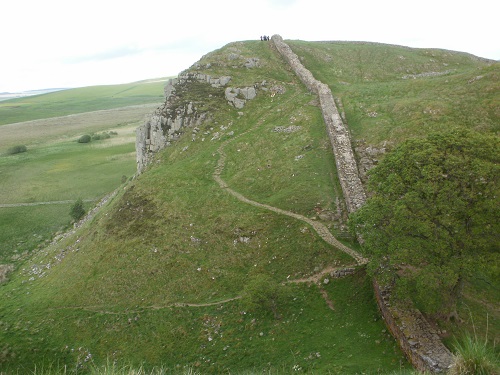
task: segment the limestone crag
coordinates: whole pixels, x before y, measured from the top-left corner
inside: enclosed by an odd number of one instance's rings
[[[205,104],[206,100],[215,97],[225,98],[230,105],[238,109],[243,108],[246,102],[256,97],[258,88],[266,89],[266,82],[243,88],[227,87],[222,93],[222,89],[232,80],[230,76],[215,77],[205,73],[186,71],[179,74],[177,78],[170,79],[164,89],[166,99],[164,104],[158,108],[136,131],[136,149],[137,171],[139,175],[151,161],[155,153],[169,145],[175,140],[188,128],[192,128],[199,132],[199,126],[211,118],[210,107]],[[206,94],[205,98],[201,97]]]
[[[297,56],[279,35],[274,35],[271,39],[279,52],[285,59],[308,89],[318,95],[322,112],[335,157],[339,178],[347,208],[350,213],[355,211],[365,203],[366,197],[359,175],[358,169],[351,144],[350,134],[342,119],[337,108],[330,88],[325,84],[315,79],[311,72],[304,67]]]
[[[179,83],[183,84],[187,82],[196,81],[209,84],[213,87],[224,87],[230,82],[231,78],[230,76],[224,76],[217,78],[210,75],[206,74],[191,72],[184,72],[178,75],[178,81]],[[167,93],[165,90],[165,94]]]

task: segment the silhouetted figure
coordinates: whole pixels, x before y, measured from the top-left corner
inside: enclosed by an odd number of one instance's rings
[[[265,37],[261,36],[260,35],[260,40],[263,41],[264,39],[263,38]]]

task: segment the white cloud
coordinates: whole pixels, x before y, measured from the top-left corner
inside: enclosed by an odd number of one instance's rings
[[[280,34],[286,39],[319,40],[362,40],[405,45],[413,47],[430,47],[458,50],[493,59],[500,59],[500,46],[496,40],[498,7],[489,0],[476,0],[474,4],[445,0],[396,1],[392,0],[325,1],[321,0],[259,0],[236,3],[232,0],[187,0],[183,1],[147,0],[131,3],[115,0],[68,1],[64,0],[17,0],[4,3],[0,18],[2,28],[2,57],[0,61],[0,92],[51,87],[61,87],[126,82],[142,79],[173,75],[188,67],[203,55],[232,41],[258,39],[260,35]]]

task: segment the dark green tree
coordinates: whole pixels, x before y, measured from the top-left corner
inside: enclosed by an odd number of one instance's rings
[[[433,313],[456,315],[456,307],[462,295],[463,281],[474,275],[476,267],[493,266],[499,261],[500,206],[499,202],[500,144],[498,137],[461,129],[443,134],[433,134],[424,139],[413,139],[402,143],[371,171],[369,185],[373,195],[361,209],[350,217],[350,226],[361,233],[364,240],[364,247],[371,259],[369,270],[378,277],[394,283],[396,297],[409,296],[422,310]]]
[[[78,139],[78,143],[87,143],[91,142],[92,139],[90,135],[83,135]]]
[[[80,198],[71,206],[70,211],[70,216],[74,219],[72,220],[77,221],[81,219],[86,213],[85,208],[84,210],[83,202],[81,198]]]

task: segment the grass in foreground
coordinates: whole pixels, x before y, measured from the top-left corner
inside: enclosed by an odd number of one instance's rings
[[[489,344],[487,340],[481,340],[467,333],[461,340],[455,344],[456,353],[454,357],[453,367],[449,370],[449,375],[491,375],[500,374],[500,360],[498,354]]]

